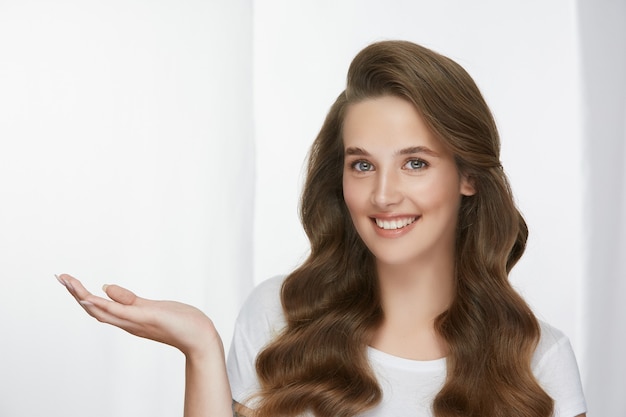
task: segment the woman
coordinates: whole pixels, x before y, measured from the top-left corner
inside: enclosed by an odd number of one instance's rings
[[[354,58],[349,70],[346,90],[339,95],[312,147],[301,205],[302,222],[312,245],[308,260],[288,277],[269,280],[257,288],[240,313],[226,371],[220,339],[208,318],[192,307],[176,303],[145,300],[115,285],[104,289],[113,302],[89,294],[78,281],[64,274],[59,278],[91,315],[134,334],[176,346],[187,356],[185,416],[228,415],[232,395],[235,414],[251,416],[387,416],[394,415],[437,416],[584,416],[585,406],[576,365],[569,343],[562,333],[537,319],[508,282],[508,273],[524,251],[527,234],[526,224],[517,210],[499,160],[499,139],[493,117],[471,77],[455,62],[418,45],[398,40],[369,45]]]

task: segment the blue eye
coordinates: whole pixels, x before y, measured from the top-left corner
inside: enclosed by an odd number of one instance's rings
[[[428,166],[427,162],[424,161],[420,159],[411,159],[405,164],[405,168],[412,170],[419,170],[424,168]]]
[[[352,163],[352,168],[356,170],[357,171],[364,172],[373,170],[373,168],[372,164],[366,161],[360,160]]]

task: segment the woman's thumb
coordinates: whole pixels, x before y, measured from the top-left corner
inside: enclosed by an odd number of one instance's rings
[[[134,293],[124,288],[117,285],[107,285],[105,284],[102,288],[105,293],[113,300],[119,303],[126,305],[131,305],[135,303],[138,298]]]

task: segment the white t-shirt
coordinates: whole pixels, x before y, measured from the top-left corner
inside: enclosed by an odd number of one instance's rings
[[[260,389],[255,368],[256,355],[284,328],[285,323],[280,298],[280,290],[284,277],[276,277],[262,283],[253,292],[239,314],[228,358],[227,365],[233,398],[243,404]],[[446,358],[429,361],[417,361],[396,357],[368,347],[368,356],[383,393],[382,402],[361,417],[417,416],[432,417],[431,405],[435,396],[444,384],[446,373]],[[531,362],[533,373],[543,388],[555,401],[555,417],[574,417],[587,411],[575,357],[568,339],[562,332],[541,321],[541,338]],[[255,404],[248,404],[251,409]]]

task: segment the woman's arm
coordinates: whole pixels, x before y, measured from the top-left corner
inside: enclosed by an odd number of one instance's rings
[[[222,347],[218,358],[193,358],[187,355],[186,359],[184,417],[233,416],[233,412],[231,404],[231,393],[226,372],[225,366],[215,368],[214,364],[217,360],[224,364],[223,348]]]
[[[167,344],[177,348],[186,356],[185,417],[232,417],[233,413],[230,389],[226,369],[224,351],[221,340],[211,320],[195,307],[172,301],[157,301],[140,298],[130,291],[115,285],[105,286],[104,290],[110,300],[92,295],[77,279],[65,274],[57,278],[88,313],[99,321],[116,326],[134,335]]]

